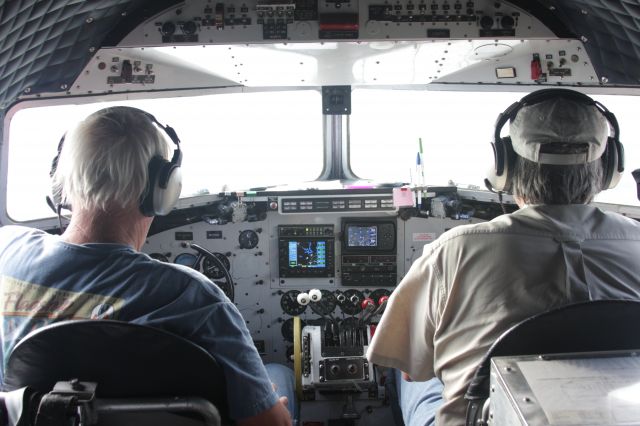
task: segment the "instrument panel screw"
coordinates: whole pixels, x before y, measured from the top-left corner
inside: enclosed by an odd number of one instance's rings
[[[93,46],[89,48],[89,52],[93,53],[94,51],[95,53],[96,48]]]
[[[63,84],[59,87],[63,90],[66,90],[68,86],[66,85],[68,84]]]
[[[600,78],[602,84],[607,84],[608,82],[608,78],[606,76],[602,76],[601,79]]]
[[[24,93],[29,93],[31,92],[31,88],[28,87],[24,89]]]
[[[92,23],[93,21],[94,23],[94,19],[93,17],[89,17],[84,21],[88,24]]]

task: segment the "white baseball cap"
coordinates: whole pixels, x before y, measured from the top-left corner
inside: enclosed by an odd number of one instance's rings
[[[600,158],[605,150],[609,133],[609,123],[600,110],[595,106],[563,97],[558,97],[522,107],[510,124],[510,136],[514,151],[520,156],[534,162],[545,164],[563,165],[582,164],[594,161]],[[575,153],[561,153],[545,152],[543,145],[551,143],[556,144],[584,145],[584,151]]]

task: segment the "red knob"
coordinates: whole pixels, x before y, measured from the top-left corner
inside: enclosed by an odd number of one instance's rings
[[[364,311],[368,305],[370,305],[375,306],[375,302],[370,298],[365,298],[361,303],[361,307]]]

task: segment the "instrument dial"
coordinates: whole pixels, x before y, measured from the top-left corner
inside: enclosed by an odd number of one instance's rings
[[[353,289],[348,289],[342,293],[339,302],[340,307],[345,314],[350,315],[355,315],[362,311],[361,304],[364,299],[365,299],[364,295],[361,291]]]
[[[300,294],[300,290],[290,290],[283,294],[280,301],[281,307],[284,312],[289,315],[295,316],[296,315],[301,315],[306,309],[308,305],[302,305],[298,303],[297,298],[298,294]]]
[[[388,297],[391,295],[391,291],[386,289],[376,289],[370,293],[369,297],[375,302],[376,306],[380,306],[379,305],[380,298],[385,296]]]
[[[174,263],[190,267],[194,267],[195,263],[197,259],[197,256],[191,253],[182,253],[178,255],[174,258]]]
[[[255,231],[251,230],[245,230],[240,232],[238,240],[240,245],[240,249],[250,249],[254,248],[258,245],[259,239],[258,235]]]
[[[205,257],[203,261],[203,274],[212,279],[220,279],[225,277],[225,273],[216,262],[207,257]],[[230,271],[230,262],[228,258],[224,254],[216,252],[212,254],[223,264],[227,271]]]
[[[337,300],[335,296],[332,292],[328,290],[322,289],[320,291],[322,295],[321,299],[316,302],[311,302],[312,310],[316,313],[320,315],[328,315],[333,312],[337,304]]]

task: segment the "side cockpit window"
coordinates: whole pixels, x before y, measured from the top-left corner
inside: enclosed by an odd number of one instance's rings
[[[89,114],[108,106],[121,105],[136,107],[152,113],[160,123],[171,125],[177,132],[182,142],[183,160],[182,166],[183,182],[182,198],[193,196],[314,180],[321,174],[323,166],[321,96],[318,90],[301,90],[297,91],[281,91],[230,93],[184,97],[114,101],[73,105],[25,106],[9,116],[9,137],[6,204],[8,217],[17,223],[54,216],[45,200],[51,189],[49,174],[59,140],[65,132]]]

